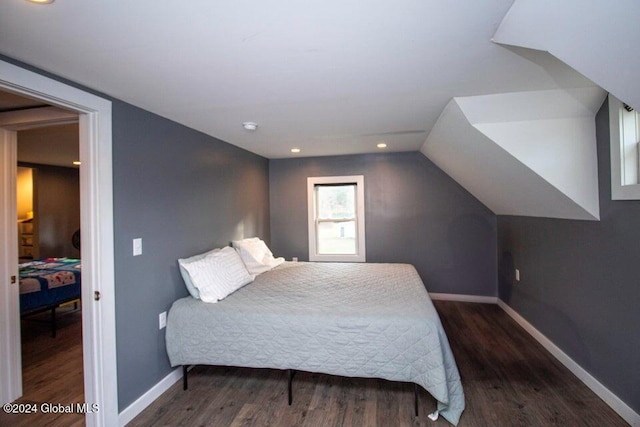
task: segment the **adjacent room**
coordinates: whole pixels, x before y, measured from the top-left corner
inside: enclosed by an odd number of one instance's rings
[[[0,248],[0,372],[1,424],[176,425],[405,425],[640,426],[640,262],[640,56],[633,47],[640,45],[640,4],[636,0],[539,2],[529,0],[361,2],[131,2],[7,0],[0,5],[0,91],[13,102],[0,112],[0,224],[3,236]],[[43,144],[72,136],[73,153],[58,145],[40,160]],[[25,114],[34,107],[47,113],[24,127]],[[44,268],[55,280],[22,276]],[[31,363],[40,371],[26,374]]]
[[[49,114],[53,108],[34,100],[0,91],[0,113],[5,117],[17,116],[14,125],[6,125],[16,133],[17,153],[16,177],[17,215],[18,281],[19,293],[21,373],[24,401],[43,401],[74,402],[83,400],[83,370],[82,347],[80,231],[79,143],[77,117],[66,115],[54,120]],[[58,421],[73,420],[73,416],[63,415]],[[82,419],[82,415],[75,415],[75,420]]]

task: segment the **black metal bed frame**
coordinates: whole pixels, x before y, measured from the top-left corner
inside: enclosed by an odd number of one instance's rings
[[[288,375],[288,405],[291,406],[293,401],[293,393],[292,382],[295,375],[297,371],[292,369],[287,369]],[[196,365],[182,365],[183,375],[183,390],[187,391],[188,387],[188,372],[189,368]],[[414,387],[414,407],[415,415],[417,418],[419,414],[418,395],[419,391],[417,383],[413,383]]]
[[[52,338],[56,338],[57,332],[56,309],[65,304],[72,302],[74,302],[74,309],[78,308],[79,297],[73,297],[58,302],[54,304],[49,305],[36,308],[23,313],[21,313],[21,318],[27,320],[37,322],[48,322],[43,320],[28,319],[29,316],[41,313],[50,310],[51,313],[49,322],[51,325],[51,334]]]

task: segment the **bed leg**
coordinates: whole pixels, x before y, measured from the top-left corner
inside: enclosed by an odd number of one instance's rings
[[[187,390],[188,388],[188,365],[184,365],[182,366],[183,370],[183,390]]]
[[[292,369],[288,369],[288,403],[291,407],[293,398],[292,393],[292,381],[296,371]]]
[[[419,414],[418,401],[418,386],[415,382],[414,384],[414,405],[415,415],[417,418]]]
[[[51,308],[51,334],[52,338],[56,338],[57,329],[56,320],[56,308],[55,306]]]

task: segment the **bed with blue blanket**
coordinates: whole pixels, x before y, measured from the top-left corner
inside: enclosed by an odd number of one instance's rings
[[[79,300],[81,296],[81,263],[80,259],[64,258],[45,258],[19,264],[20,287],[20,310],[22,317],[51,309],[52,335],[55,336],[55,311],[61,304]]]

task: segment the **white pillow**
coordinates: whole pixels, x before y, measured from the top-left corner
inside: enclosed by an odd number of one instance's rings
[[[191,295],[196,299],[200,299],[199,291],[193,284],[193,282],[185,266],[193,262],[200,260],[204,258],[211,253],[220,251],[220,249],[213,249],[213,250],[184,259],[178,259],[179,267],[180,272],[186,287]]]
[[[256,237],[231,242],[233,247],[237,250],[249,273],[253,275],[257,275],[269,270],[283,263],[285,258],[274,258],[273,254],[262,240]]]
[[[230,247],[226,247],[217,251],[213,251],[209,253],[203,258],[187,264],[185,266],[192,280],[193,285],[198,289],[201,300],[210,303],[214,303],[221,300],[238,289],[252,281],[254,277],[249,274],[238,254]]]

